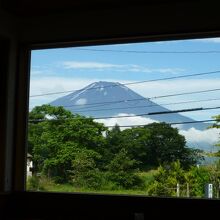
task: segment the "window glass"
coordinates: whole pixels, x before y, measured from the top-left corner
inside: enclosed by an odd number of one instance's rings
[[[219,148],[220,92],[220,38],[139,43],[40,50],[32,50],[31,65],[28,135],[27,180],[27,190],[42,191],[73,192],[90,192],[110,194],[137,194],[149,196],[219,198],[220,176]]]

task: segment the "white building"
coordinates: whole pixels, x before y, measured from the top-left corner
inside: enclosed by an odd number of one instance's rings
[[[29,154],[27,154],[27,177],[32,176],[33,165],[32,156]]]

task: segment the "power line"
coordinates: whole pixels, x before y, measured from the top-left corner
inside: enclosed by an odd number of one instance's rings
[[[179,96],[193,94],[198,94],[205,93],[209,92],[220,91],[220,88],[215,88],[217,89],[202,90],[190,92],[179,93],[164,95],[160,96],[156,96],[148,98],[144,98],[130,99],[124,100],[112,101],[100,102],[84,104],[83,106],[87,106],[103,104],[112,104],[119,103],[130,102],[137,101],[148,100],[164,98],[169,97]],[[71,107],[75,106],[79,107],[79,105],[74,104],[72,105],[65,105],[62,107]]]
[[[203,108],[204,107],[198,108],[184,109],[169,111],[153,112],[141,114],[133,115],[128,115],[114,116],[98,117],[92,118],[97,120],[100,119],[104,119],[119,118],[123,118],[138,117],[150,115],[157,115],[166,114],[181,113],[186,112],[199,111],[212,110],[216,109],[220,109],[220,105],[219,107],[215,107]]]
[[[181,113],[186,112],[199,111],[212,110],[216,109],[220,109],[220,106],[216,107],[212,107],[204,108],[203,107],[199,108],[183,109],[170,111],[171,110],[167,111],[153,112],[141,114],[133,115],[129,115],[113,116],[95,117],[90,117],[91,119],[96,120],[103,119],[120,118],[127,118],[138,117],[150,115],[157,115],[166,114]],[[49,119],[53,121],[66,120],[79,119],[77,118],[72,118],[68,119],[69,118],[65,119]],[[38,120],[28,120],[31,122],[36,122],[47,121],[47,119],[42,119]],[[88,117],[83,117],[85,118],[80,118],[83,119],[88,119]]]
[[[123,53],[127,53],[144,54],[213,54],[220,53],[220,51],[216,50],[202,51],[197,50],[199,51],[152,51],[134,50],[122,50],[104,49],[98,49],[80,48],[74,48],[74,50],[84,51],[101,52],[106,52]]]
[[[176,122],[168,123],[167,122],[165,123],[171,125],[175,125],[190,124],[204,123],[211,122],[217,122],[217,120],[211,119],[206,119],[208,120],[191,121]],[[147,124],[137,124],[135,125],[118,125],[116,126],[123,127],[139,127],[149,125]],[[41,122],[43,121],[39,121],[38,119],[38,121],[34,120],[36,121],[32,120],[29,120],[29,122]],[[110,128],[112,127],[115,127],[115,125],[111,125],[113,126],[104,126]],[[157,121],[156,123],[158,123]]]
[[[120,107],[110,108],[98,109],[92,109],[91,111],[91,106],[89,109],[89,107],[85,108],[81,108],[84,110],[74,110],[74,112],[86,112],[90,111],[90,112],[99,111],[109,111],[117,109],[130,109],[143,108],[147,108],[151,107],[158,106],[158,104],[152,104],[152,105],[136,106]],[[178,102],[159,104],[163,106],[175,105],[184,104],[195,103],[204,102],[220,100],[220,98],[215,98],[217,99],[206,99],[198,100],[186,101]],[[94,106],[92,107],[94,108]]]
[[[170,123],[166,123],[170,125],[186,124],[190,124],[201,123],[212,122],[216,122],[216,120],[210,119],[206,120],[194,121],[190,121],[178,122]],[[116,125],[119,127],[139,127],[149,125],[147,124],[139,124],[135,125]],[[115,125],[113,126],[104,126],[106,127],[110,127],[108,128],[115,127]]]
[[[137,82],[123,83],[121,85],[121,83],[110,85],[108,85],[100,87],[92,87],[85,90],[89,91],[88,90],[98,89],[96,88],[102,88],[113,87],[120,86],[133,85],[137,84],[153,82],[160,81],[175,79],[191,77],[196,76],[210,75],[211,74],[220,73],[220,70],[218,70],[216,71],[206,72],[194,74],[182,75],[170,77],[161,78],[149,80],[135,81]],[[82,91],[86,89],[77,89],[79,90],[72,90],[66,91],[54,92],[41,94],[31,95],[30,98],[37,97],[52,95],[68,93],[73,92]]]
[[[149,98],[151,99],[166,98],[166,97],[179,96],[191,94],[205,93],[208,92],[219,91],[220,89],[216,88],[218,89],[204,90],[192,92],[179,93],[167,95],[157,96]]]

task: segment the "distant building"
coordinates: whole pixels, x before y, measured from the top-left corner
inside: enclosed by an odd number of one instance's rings
[[[32,156],[33,155],[27,154],[27,177],[32,176],[33,165]]]

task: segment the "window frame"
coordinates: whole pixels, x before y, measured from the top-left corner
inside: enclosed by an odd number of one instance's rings
[[[139,9],[132,7],[129,10],[129,4],[120,6],[118,10],[107,6],[101,9],[102,13],[97,8],[91,12],[89,9],[76,12],[74,16],[53,13],[45,16],[34,16],[29,18],[24,16],[19,22],[17,41],[15,52],[17,56],[14,60],[16,68],[14,77],[15,85],[11,81],[9,86],[5,88],[4,97],[9,93],[15,94],[15,104],[9,104],[15,113],[10,113],[14,120],[12,127],[8,133],[12,132],[11,136],[14,140],[14,148],[10,152],[12,161],[0,156],[9,167],[14,166],[10,174],[12,177],[10,190],[14,201],[12,202],[14,213],[28,213],[25,215],[46,218],[66,215],[68,216],[73,215],[77,216],[88,214],[99,216],[104,212],[106,217],[114,215],[119,216],[124,213],[129,213],[129,217],[134,213],[149,212],[155,216],[168,217],[172,216],[173,206],[180,212],[182,217],[188,217],[188,212],[183,212],[182,207],[192,215],[204,217],[202,210],[206,210],[214,215],[219,208],[220,201],[204,199],[162,198],[138,196],[128,196],[81,193],[53,193],[29,192],[25,191],[26,175],[26,156],[28,109],[29,92],[30,52],[33,49],[43,49],[73,46],[80,46],[99,45],[117,43],[130,43],[169,40],[179,40],[212,37],[220,37],[220,28],[218,8],[210,2],[206,1],[199,6],[197,0],[189,1],[182,0],[178,1],[157,1],[157,4],[146,4],[141,7],[141,12],[146,11],[146,15],[139,13]],[[74,30],[69,30],[66,23],[76,25]],[[100,20],[106,23],[105,28],[99,24]],[[0,174],[0,178],[5,178],[6,173]],[[74,211],[71,203],[75,205]],[[100,19],[100,14],[105,16]],[[78,27],[78,22],[83,27]],[[11,86],[16,91],[11,91]],[[159,15],[156,19],[154,14]],[[113,23],[117,20],[119,24]],[[6,144],[4,151],[8,146]],[[0,142],[4,141],[4,137]]]
[[[134,37],[129,38],[113,39],[91,40],[72,42],[59,42],[51,44],[46,43],[42,44],[30,44],[24,45],[20,48],[19,55],[19,73],[17,89],[17,96],[16,100],[18,100],[16,105],[24,106],[16,112],[16,129],[15,162],[14,166],[15,170],[14,175],[14,186],[13,190],[18,191],[26,191],[26,172],[27,150],[27,143],[28,121],[29,99],[30,75],[31,51],[39,49],[53,49],[73,47],[86,46],[92,46],[113,44],[134,43],[147,42],[153,42],[152,39],[144,36],[140,36],[133,38]],[[186,35],[181,35],[155,37],[154,41],[163,40],[169,41],[172,40],[183,40],[182,36],[186,37]],[[196,34],[187,35],[188,39],[205,38],[207,37],[207,33],[200,33]],[[220,36],[220,32],[219,34],[214,36]],[[107,196],[110,194],[102,194]],[[78,194],[77,192],[72,194]],[[84,194],[89,194],[87,193],[81,193]],[[17,97],[22,97],[20,99]]]

